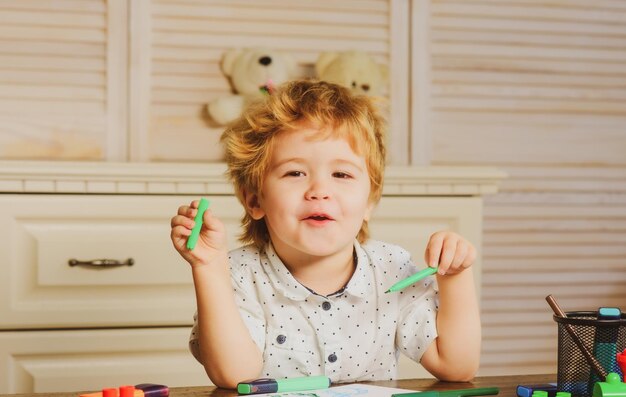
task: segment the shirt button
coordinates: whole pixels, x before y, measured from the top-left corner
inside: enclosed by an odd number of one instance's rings
[[[328,356],[328,361],[332,363],[336,362],[337,360],[337,356],[333,353]]]
[[[330,302],[326,301],[325,300],[322,304],[322,306],[323,310],[327,311],[331,309],[331,305]]]
[[[285,343],[286,339],[286,336],[281,334],[277,336],[276,341],[280,344],[281,344]]]

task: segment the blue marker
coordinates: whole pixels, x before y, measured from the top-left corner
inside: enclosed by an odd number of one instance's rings
[[[593,350],[593,355],[607,372],[614,372],[621,376],[621,371],[617,363],[616,357],[617,351],[617,342],[621,316],[621,309],[613,307],[602,307],[598,309],[597,318],[600,321],[595,328],[595,334]],[[603,381],[593,371],[590,376],[589,386],[590,390],[596,382]],[[616,324],[605,324],[608,322],[613,322]]]
[[[516,389],[516,393],[518,397],[532,397],[534,391],[543,391],[547,392],[548,397],[552,397],[556,396],[557,390],[557,383],[547,383],[545,384],[522,385],[518,385]]]

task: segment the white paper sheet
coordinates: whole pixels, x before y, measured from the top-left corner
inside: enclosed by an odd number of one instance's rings
[[[265,394],[257,394],[250,397],[254,397],[330,397],[351,397],[355,396],[366,397],[390,397],[392,394],[416,392],[413,390],[401,389],[370,385],[366,384],[357,384],[352,384],[333,387],[326,389],[315,390],[295,392],[271,393]]]

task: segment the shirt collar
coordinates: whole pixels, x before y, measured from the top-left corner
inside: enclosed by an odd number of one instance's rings
[[[276,291],[281,293],[290,300],[302,301],[312,294],[309,290],[297,281],[278,256],[271,243],[266,244],[265,252],[267,259],[267,273]]]
[[[374,290],[372,270],[372,264],[368,255],[356,239],[354,245],[356,264],[356,268],[354,273],[348,283],[345,290],[347,293],[360,298],[364,298],[372,294]]]
[[[265,262],[268,274],[275,290],[281,293],[288,298],[297,301],[303,301],[314,293],[297,281],[278,256],[275,251],[272,244],[270,243],[266,246],[265,253],[268,259]],[[354,273],[345,288],[345,292],[357,297],[363,298],[371,294],[374,288],[372,284],[373,280],[370,259],[359,243],[355,239],[354,244],[356,263],[356,268]]]

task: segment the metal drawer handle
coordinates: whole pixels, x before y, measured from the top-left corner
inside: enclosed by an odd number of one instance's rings
[[[72,267],[77,266],[81,266],[99,268],[107,268],[125,266],[131,266],[135,263],[133,258],[128,258],[127,260],[122,262],[117,260],[109,259],[100,259],[88,261],[80,261],[76,259],[72,259],[68,260],[68,264]]]

